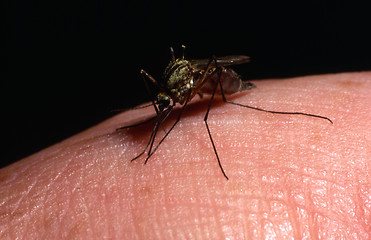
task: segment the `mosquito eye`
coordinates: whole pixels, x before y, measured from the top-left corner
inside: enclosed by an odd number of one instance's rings
[[[170,105],[170,97],[168,95],[164,94],[159,94],[158,97],[157,103],[160,110],[161,111],[162,111]]]

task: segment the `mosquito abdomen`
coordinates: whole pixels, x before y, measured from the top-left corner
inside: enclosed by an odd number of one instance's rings
[[[203,93],[212,94],[216,84],[218,84],[219,73],[220,75],[220,80],[222,84],[224,94],[228,95],[250,89],[255,87],[255,85],[251,83],[247,82],[244,82],[241,78],[241,76],[236,73],[233,69],[229,68],[222,68],[221,72],[220,73],[217,71],[213,71],[210,76],[207,76],[208,80],[201,89],[200,92]],[[218,89],[216,93],[220,95],[220,89]]]

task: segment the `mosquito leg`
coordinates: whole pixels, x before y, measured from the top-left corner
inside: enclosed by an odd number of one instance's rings
[[[149,74],[145,71],[146,70],[141,69],[140,73],[145,84],[146,89],[148,94],[151,94],[151,92],[147,82],[146,79],[148,79],[155,84],[157,84],[157,81]],[[154,98],[151,98],[152,104],[154,107],[157,114],[159,114],[159,111],[153,99]]]
[[[149,141],[148,141],[146,146],[142,152],[132,159],[130,161],[132,162],[137,159],[144,154],[146,150],[150,144],[153,140],[152,139],[154,138],[154,134],[157,126],[157,122],[151,134]]]
[[[129,110],[134,110],[143,109],[154,105],[153,104],[152,101],[150,104],[142,105],[144,106],[138,106],[129,108],[115,109],[109,111],[111,112],[115,112],[119,113]]]
[[[116,131],[129,128],[136,127],[147,123],[155,119],[156,119],[159,114],[159,111],[153,99],[152,102],[152,103],[148,105],[132,108],[134,109],[138,109],[145,108],[149,106],[153,105],[157,114],[157,116],[151,118],[140,123],[122,127],[116,129]],[[150,94],[150,89],[146,80],[146,78],[155,83],[156,83],[156,80],[149,74],[144,70],[142,69],[140,72],[143,80],[145,84],[146,89],[148,94]],[[120,110],[114,110],[117,111],[122,111]]]
[[[181,117],[187,104],[190,99],[191,94],[190,93],[187,97],[187,98],[176,120],[169,130],[164,136],[153,150],[151,153],[151,150],[149,151],[150,153],[145,161],[145,164],[148,160],[155,152],[161,144],[173,129],[180,120]]]
[[[226,174],[223,168],[214,143],[207,121],[209,113],[216,90],[217,90],[218,84],[215,84],[215,87],[211,96],[207,110],[205,115],[204,120],[208,133],[209,137],[213,147],[215,155],[216,155],[219,166],[224,176],[228,181],[229,179]],[[221,74],[220,70],[218,70],[218,80],[220,83],[220,74]],[[216,63],[215,56],[214,58],[214,59]]]
[[[167,112],[161,121],[157,126],[158,127],[154,129],[152,133],[153,135],[152,141],[150,141],[150,147],[148,152],[148,156],[147,157],[144,164],[146,164],[148,160],[153,154],[159,145],[163,140],[163,138],[157,146],[152,152],[152,149],[154,144],[155,138],[157,134],[159,128],[162,124],[168,117],[172,111],[174,105],[165,110],[167,111]],[[149,144],[145,147],[147,148]],[[166,134],[165,137],[167,136]]]
[[[142,106],[137,106],[130,109],[134,110],[143,109],[148,107],[153,106],[153,103],[149,103],[151,104],[147,104]]]
[[[261,108],[245,105],[231,101],[230,101],[226,99],[220,78],[218,80],[221,92],[222,98],[224,102],[232,104],[238,106],[256,110],[265,112],[269,113],[278,114],[297,115],[301,115],[318,118],[324,119],[328,121],[332,124],[333,124],[333,122],[330,118],[323,116],[312,114],[300,112],[288,112],[274,111],[268,110]]]
[[[164,111],[163,113],[155,117],[157,118],[156,123],[153,129],[149,140],[146,145],[146,146],[142,152],[138,155],[132,159],[131,158],[131,162],[137,159],[144,154],[147,149],[151,144],[152,146],[159,127],[166,119],[171,112],[172,108],[166,110],[167,112]],[[163,114],[165,114],[165,117],[162,118]]]

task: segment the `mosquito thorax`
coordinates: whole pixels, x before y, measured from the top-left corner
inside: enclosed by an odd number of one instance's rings
[[[159,92],[161,93],[158,93],[157,98],[157,104],[159,108],[159,109],[161,112],[170,105],[170,103],[171,99],[169,95],[163,92]]]
[[[183,104],[188,93],[193,89],[194,83],[194,78],[193,69],[189,61],[182,58],[179,58],[174,61],[170,62],[166,68],[163,75],[164,86],[169,93],[172,99],[176,102]]]

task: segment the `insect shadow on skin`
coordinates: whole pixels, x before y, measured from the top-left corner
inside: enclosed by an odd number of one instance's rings
[[[250,59],[248,56],[239,55],[222,57],[213,57],[209,59],[187,60],[184,57],[185,46],[182,46],[183,53],[181,58],[176,59],[173,49],[170,47],[171,61],[165,69],[162,80],[158,81],[145,71],[141,70],[141,75],[145,83],[147,92],[151,92],[147,81],[151,82],[158,87],[158,91],[157,98],[152,100],[151,106],[155,108],[156,116],[144,121],[131,125],[118,128],[117,130],[121,130],[136,127],[150,122],[155,121],[153,129],[148,142],[143,151],[130,161],[134,161],[143,155],[148,150],[147,156],[144,163],[146,163],[170,133],[180,120],[186,107],[192,98],[197,95],[209,94],[211,95],[204,118],[204,122],[217,160],[222,173],[227,180],[229,179],[223,168],[207,121],[212,103],[214,99],[215,94],[222,96],[223,102],[238,106],[274,114],[282,114],[301,115],[324,119],[328,121],[332,124],[332,120],[326,117],[318,115],[300,112],[287,112],[273,111],[241,104],[227,100],[225,95],[229,95],[251,89],[256,87],[254,84],[242,80],[241,76],[228,66],[248,63]],[[156,145],[154,144],[158,131],[172,113],[177,102],[182,106],[179,111],[176,119],[169,129]]]

